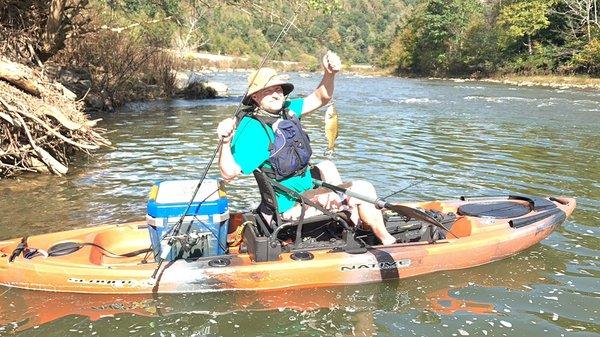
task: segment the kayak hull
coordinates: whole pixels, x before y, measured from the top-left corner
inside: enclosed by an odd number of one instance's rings
[[[367,252],[354,254],[341,251],[311,249],[312,260],[293,259],[290,253],[282,253],[278,261],[253,262],[248,254],[239,253],[222,256],[228,263],[215,263],[216,257],[208,257],[192,260],[179,260],[163,263],[155,279],[151,277],[158,265],[152,256],[117,257],[107,254],[98,247],[120,254],[150,247],[148,231],[143,222],[93,227],[27,237],[28,246],[46,250],[53,245],[63,242],[93,242],[96,246],[88,245],[71,254],[50,257],[38,256],[29,259],[19,256],[9,263],[9,258],[22,239],[0,241],[0,284],[11,287],[58,292],[127,294],[162,293],[187,293],[241,290],[266,290],[287,288],[320,287],[380,282],[384,280],[406,278],[438,271],[468,268],[496,261],[521,252],[549,236],[575,210],[576,200],[571,198],[551,198],[555,210],[534,210],[518,218],[498,218],[463,216],[459,215],[450,230],[454,234],[447,234],[447,238],[434,243],[420,242],[371,247]],[[419,202],[405,205],[455,213],[459,207],[473,201],[466,200]],[[477,202],[485,203],[487,199],[479,198]]]

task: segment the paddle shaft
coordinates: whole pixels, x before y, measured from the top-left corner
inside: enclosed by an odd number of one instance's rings
[[[351,197],[373,204],[380,209],[387,208],[388,204],[386,201],[379,198],[375,198],[351,191],[346,188],[341,187],[334,185],[315,179],[313,179],[313,183],[317,186],[326,188],[334,191],[343,193]]]
[[[341,192],[351,197],[373,204],[380,209],[386,208],[414,218],[419,220],[423,220],[443,229],[447,232],[451,234],[456,238],[459,238],[441,223],[427,214],[416,209],[400,205],[394,205],[384,200],[363,195],[350,190],[315,179],[313,179],[313,183],[317,186],[324,187],[337,192]]]

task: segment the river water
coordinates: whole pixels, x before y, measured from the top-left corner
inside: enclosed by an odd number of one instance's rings
[[[0,335],[60,336],[215,336],[220,335],[393,336],[597,336],[600,332],[600,270],[598,258],[600,250],[600,92],[578,90],[521,87],[472,82],[370,78],[342,75],[337,79],[335,101],[340,117],[340,134],[333,159],[345,179],[369,179],[383,196],[424,178],[422,182],[395,197],[400,201],[441,199],[504,192],[574,196],[579,204],[573,216],[548,239],[526,251],[508,259],[480,267],[379,284],[311,290],[258,293],[235,292],[211,294],[144,297],[71,295],[24,291],[0,287]],[[29,176],[0,181],[0,239],[93,225],[144,219],[146,196],[154,180],[198,178],[218,142],[214,131],[219,120],[231,115],[244,88],[246,73],[213,74],[215,80],[229,84],[234,97],[213,100],[156,102],[130,105],[113,114],[102,115],[101,126],[111,131],[108,137],[114,146],[75,161],[67,177]],[[251,177],[244,177],[227,186],[232,209],[245,210],[255,206],[259,198]],[[323,111],[304,117],[303,122],[312,139],[316,160],[324,159]],[[298,95],[308,95],[321,78],[313,74],[308,77],[290,74]],[[215,166],[208,174],[217,176]]]

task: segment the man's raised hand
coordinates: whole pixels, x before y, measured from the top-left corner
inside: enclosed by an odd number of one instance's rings
[[[328,51],[324,56],[322,62],[324,68],[327,73],[334,73],[334,74],[341,70],[342,64],[340,59],[338,55],[332,51]]]

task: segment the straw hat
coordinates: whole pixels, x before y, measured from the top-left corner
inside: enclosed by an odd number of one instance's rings
[[[284,81],[279,78],[276,71],[271,68],[262,68],[258,70],[251,73],[248,78],[248,92],[244,98],[243,97],[242,103],[246,105],[250,105],[252,100],[251,96],[257,92],[263,89],[274,86],[281,86],[283,90],[284,95],[288,95],[295,88],[292,84]]]

